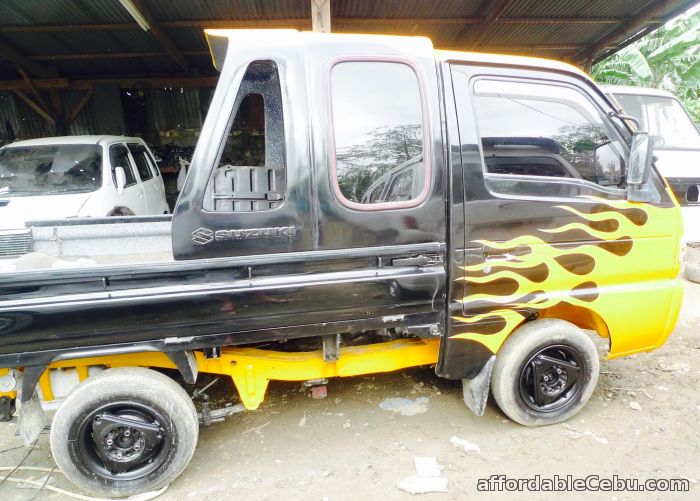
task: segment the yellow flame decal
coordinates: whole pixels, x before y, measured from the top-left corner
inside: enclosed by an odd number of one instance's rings
[[[522,235],[506,241],[477,240],[473,242],[486,246],[490,252],[499,251],[503,253],[481,263],[461,267],[465,275],[456,279],[465,282],[467,295],[456,300],[462,303],[466,316],[451,316],[456,333],[450,338],[476,340],[495,354],[507,337],[532,313],[565,304],[593,310],[604,318],[615,316],[615,308],[624,295],[615,290],[645,281],[674,278],[673,263],[675,251],[667,240],[678,235],[678,209],[587,197],[581,206],[587,212],[565,205],[554,206],[571,214],[571,219],[559,227],[537,229],[530,235]],[[484,333],[483,322],[497,317],[501,319],[498,331]],[[545,282],[527,274],[532,270],[541,269],[544,264],[548,273]],[[650,260],[663,260],[665,265],[649,266]],[[517,248],[521,251],[515,255],[508,252]]]

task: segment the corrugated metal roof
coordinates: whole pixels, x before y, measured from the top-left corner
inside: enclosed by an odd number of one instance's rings
[[[95,78],[118,75],[183,74],[182,70],[152,33],[140,29],[118,0],[1,0],[0,5],[0,40],[39,64],[57,67],[59,75],[74,78]],[[580,47],[591,45],[656,0],[513,0],[502,14],[502,19],[488,26],[478,45],[482,50],[521,51],[552,57],[571,57],[580,52]],[[495,2],[484,0],[331,0],[333,31],[417,35],[430,36],[436,47],[467,48],[471,32],[481,29],[478,20],[483,19]],[[215,74],[209,58],[201,55],[207,48],[201,27],[186,23],[204,21],[310,19],[310,0],[140,0],[143,5],[178,49],[182,51],[194,74]],[[87,29],[21,32],[20,27],[125,24],[123,29]],[[598,22],[556,24],[552,23],[513,23],[509,18],[607,18]],[[700,0],[667,0],[661,17],[680,12]],[[19,79],[13,65],[0,60],[0,79]],[[91,59],[95,54],[118,54],[118,57]],[[553,44],[570,48],[546,49]],[[61,56],[50,60],[45,58],[52,55]],[[471,23],[460,22],[467,17]]]
[[[388,0],[384,1],[366,0],[357,0],[355,1],[332,1],[331,7],[333,16],[340,17],[392,18],[414,18],[418,19],[435,18],[450,18],[469,17],[475,15],[483,0],[446,0],[442,1],[418,0]]]
[[[276,19],[310,17],[310,3],[303,0],[212,0],[180,1],[152,0],[145,3],[156,18],[163,21],[172,21],[188,19],[193,20],[239,19]]]

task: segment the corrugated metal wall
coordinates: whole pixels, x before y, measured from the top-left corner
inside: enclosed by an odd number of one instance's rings
[[[184,128],[184,129],[201,128],[203,117],[200,116],[200,102],[198,89],[152,89],[150,93],[152,110],[154,125],[157,130],[162,131]]]
[[[13,93],[7,92],[0,92],[0,137],[4,143],[15,140],[27,139],[52,135],[53,131],[49,124],[17,97]]]
[[[54,135],[55,129],[19,98],[11,92],[0,92],[0,142],[4,144],[11,141],[29,139]],[[73,123],[69,125],[67,133],[71,135],[96,134],[98,128],[96,115],[92,103],[88,102],[84,107]],[[63,100],[64,114],[68,115],[75,107],[85,94],[82,92],[63,92]]]
[[[149,133],[138,134],[152,144],[173,142],[173,136],[178,144],[189,145],[196,136],[202,125],[213,89],[157,88],[159,89],[147,89],[143,109],[144,116],[149,123]],[[15,140],[21,140],[55,135],[54,127],[49,124],[12,92],[0,92],[0,145]],[[67,135],[78,135],[101,134],[100,125],[93,100],[89,100],[74,121],[68,126]],[[62,92],[63,110],[66,117],[73,110],[86,93],[74,92]],[[182,141],[178,141],[178,130],[183,132]],[[130,129],[129,124],[125,124],[126,130]],[[130,99],[127,93],[124,99]],[[128,93],[129,89],[121,92]]]

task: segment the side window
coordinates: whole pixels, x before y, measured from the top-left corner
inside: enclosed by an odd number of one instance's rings
[[[109,151],[110,157],[110,162],[112,167],[113,181],[116,187],[116,179],[114,175],[114,168],[119,167],[123,167],[126,175],[126,187],[136,183],[136,180],[132,165],[129,158],[129,151],[125,145],[121,144],[116,144],[111,146]]]
[[[369,61],[349,61],[335,64],[331,70],[330,89],[333,123],[335,189],[340,198],[350,205],[376,205],[381,208],[393,202],[399,206],[419,203],[427,194],[427,162],[425,153],[424,120],[420,86],[417,74],[410,66],[399,62]]]
[[[147,150],[146,149],[145,155],[152,170],[155,174],[156,177],[160,177],[160,171],[154,158],[152,154]]]
[[[480,136],[487,179],[492,175],[520,177],[543,176],[583,180],[604,187],[617,187],[621,184],[624,168],[625,149],[621,141],[611,130],[596,107],[581,93],[573,88],[557,85],[501,80],[479,79],[473,84],[473,98],[478,130]],[[514,186],[511,182],[500,186]]]
[[[270,61],[259,61],[250,64],[244,76],[235,101],[230,129],[218,163],[212,174],[204,201],[204,210],[223,212],[251,212],[271,210],[280,207],[284,201],[286,185],[283,110],[279,76],[276,64]]]
[[[143,182],[153,178],[153,174],[150,167],[145,147],[136,143],[129,143],[128,146],[137,168],[140,177]]]

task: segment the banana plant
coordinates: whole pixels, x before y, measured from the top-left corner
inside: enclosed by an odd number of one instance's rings
[[[652,87],[664,89],[674,93],[681,99],[696,123],[700,124],[700,11],[692,15],[681,17],[663,26],[594,66],[592,73],[594,79],[600,83]]]

